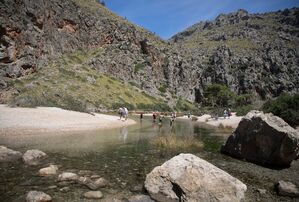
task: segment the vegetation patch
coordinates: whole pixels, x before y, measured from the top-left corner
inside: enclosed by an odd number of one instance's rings
[[[199,149],[203,148],[203,143],[199,141],[192,137],[178,137],[173,134],[174,135],[165,136],[154,139],[151,143],[157,147],[161,149],[170,150],[188,150]]]
[[[277,116],[281,117],[283,119],[289,124],[292,126],[298,126],[299,124],[299,94],[292,95],[288,94],[283,94],[276,98],[277,99],[267,101],[262,107],[263,111],[268,113],[270,112]]]
[[[15,105],[28,107],[43,106],[52,106],[79,111],[86,111],[91,108],[86,106],[93,106],[95,111],[102,108],[111,109],[116,109],[125,106],[129,109],[144,109],[143,107],[150,109],[154,109],[163,111],[170,109],[164,101],[157,99],[140,90],[136,90],[136,87],[106,75],[101,74],[97,71],[88,66],[88,61],[96,54],[100,53],[102,50],[95,50],[91,52],[78,51],[74,53],[62,56],[60,60],[54,62],[47,67],[45,67],[35,74],[29,76],[21,81],[17,80],[14,81],[14,85],[20,93],[12,99],[10,100],[10,104]],[[93,78],[92,82],[88,82],[88,78]]]

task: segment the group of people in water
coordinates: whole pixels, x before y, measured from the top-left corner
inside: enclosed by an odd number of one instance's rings
[[[162,125],[163,121],[165,118],[165,116],[157,112],[153,112],[152,117],[153,123],[156,123],[158,119],[158,124],[161,125]],[[172,126],[174,121],[175,121],[176,117],[176,112],[174,112],[171,114],[170,121],[170,126]],[[143,116],[143,112],[141,112],[140,115],[140,119],[142,122]]]

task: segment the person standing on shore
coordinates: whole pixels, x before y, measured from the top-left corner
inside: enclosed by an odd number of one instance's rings
[[[157,113],[153,112],[153,121],[155,124],[156,120],[156,114]]]
[[[124,113],[125,122],[128,118],[128,113],[129,113],[127,108],[125,107],[123,107]]]
[[[140,121],[142,121],[143,117],[143,112],[141,112],[140,115]]]
[[[118,111],[118,115],[119,113],[120,119],[119,119],[120,121],[123,116],[123,108],[119,108]]]

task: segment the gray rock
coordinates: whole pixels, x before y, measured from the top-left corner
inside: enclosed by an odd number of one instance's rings
[[[100,188],[106,187],[109,183],[105,178],[102,177],[96,180],[94,181],[96,182],[94,182],[97,187]]]
[[[55,165],[50,165],[49,167],[43,168],[39,170],[39,175],[44,176],[52,175],[56,175],[58,170],[58,167]]]
[[[60,188],[59,191],[66,193],[70,191],[71,190],[70,187],[62,187],[64,188]]]
[[[96,183],[89,178],[87,177],[79,177],[77,181],[77,183],[82,184],[80,185],[84,185],[89,188],[89,189],[94,190],[98,189],[99,187]]]
[[[299,197],[299,190],[297,186],[290,182],[286,182],[281,180],[281,181],[278,182],[277,187],[278,194],[282,196]]]
[[[128,201],[131,202],[153,202],[155,201],[150,198],[150,196],[146,195],[139,194],[141,195],[136,195],[129,198]]]
[[[88,199],[99,199],[103,198],[103,195],[101,191],[91,191],[84,193],[84,197]]]
[[[299,133],[291,127],[284,121],[280,118],[271,114],[264,114],[263,112],[255,111],[251,111],[242,119],[237,128],[222,147],[221,152],[237,158],[241,158],[264,165],[279,166],[289,166],[291,162],[299,156]]]
[[[52,200],[51,196],[48,195],[43,192],[37,191],[31,191],[27,194],[26,198],[26,202],[45,202],[52,201]]]
[[[257,192],[262,195],[266,194],[267,190],[266,192],[266,189],[257,189]]]
[[[39,150],[33,149],[35,150],[27,150],[24,154],[22,158],[25,164],[30,165],[37,165],[39,164],[41,160],[45,159],[48,156],[45,153]]]
[[[58,181],[76,181],[80,178],[79,177],[77,174],[69,172],[64,172],[58,176]]]
[[[214,201],[228,201],[226,202],[240,201],[244,198],[244,194],[247,189],[246,185],[237,179],[227,173],[204,160],[192,154],[181,154],[174,157],[166,162],[162,165],[155,168],[146,176],[145,187],[149,194],[154,200],[161,201]]]
[[[11,162],[19,160],[22,158],[22,154],[21,152],[12,150],[4,146],[0,146],[0,162]]]

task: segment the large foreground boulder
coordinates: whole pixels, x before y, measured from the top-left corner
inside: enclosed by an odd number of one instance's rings
[[[16,161],[22,158],[22,154],[21,152],[12,150],[4,146],[0,146],[0,162],[11,162]]]
[[[241,201],[247,188],[245,184],[230,175],[224,171],[218,168],[206,161],[192,154],[181,154],[174,157],[162,165],[155,168],[146,176],[145,187],[148,192],[153,199],[163,202],[174,201],[201,201],[208,202],[217,201],[228,202]]]
[[[299,135],[297,131],[291,127],[282,119],[270,113],[268,114],[258,111],[251,111],[242,119],[237,128],[229,138],[225,144],[221,149],[221,152],[237,158],[240,158],[263,165],[284,167],[289,166],[291,162],[299,157]]]

